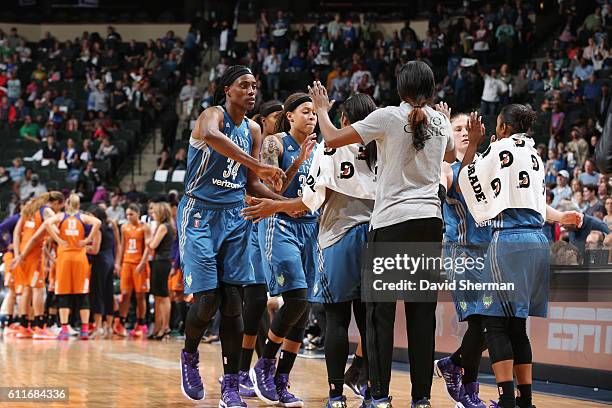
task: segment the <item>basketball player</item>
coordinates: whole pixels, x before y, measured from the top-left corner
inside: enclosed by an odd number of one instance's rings
[[[452,116],[451,121],[457,161],[450,165],[443,163],[450,172],[446,180],[442,180],[447,192],[443,207],[445,230],[444,237],[446,254],[452,258],[470,258],[475,260],[483,257],[492,237],[492,229],[490,224],[479,227],[469,211],[462,195],[456,188],[459,169],[469,142],[467,128],[469,115],[462,113]],[[470,293],[453,293],[455,305],[459,321],[467,321],[468,328],[462,339],[461,347],[449,357],[435,361],[434,372],[445,381],[448,394],[458,407],[469,408],[487,408],[479,396],[479,384],[477,380],[482,351],[486,348],[484,334],[480,315],[475,314],[476,298]],[[457,274],[452,268],[447,272],[450,280],[466,279],[476,283],[481,280],[479,269],[466,267],[464,272]],[[440,111],[450,118],[450,110],[445,103],[435,106]]]
[[[89,305],[88,294],[89,290],[90,268],[86,253],[86,247],[92,243],[93,238],[100,229],[101,221],[90,215],[83,214],[79,211],[80,203],[80,197],[73,193],[68,198],[64,212],[59,212],[45,221],[44,225],[48,233],[58,246],[56,265],[56,284],[55,293],[58,298],[61,329],[58,340],[69,340],[68,324],[70,309],[73,300],[79,309],[82,323],[80,337],[83,341],[88,339]],[[89,235],[85,236],[85,224],[92,226]]]
[[[327,188],[324,209],[319,222],[318,240],[322,249],[323,261],[320,265],[313,291],[313,301],[324,304],[327,324],[325,343],[325,353],[330,391],[326,408],[346,408],[346,399],[343,395],[344,371],[349,352],[348,330],[351,319],[351,307],[361,335],[365,340],[365,305],[360,301],[361,263],[360,254],[366,242],[366,235],[374,201],[352,197]],[[295,199],[284,201],[257,199],[252,200],[257,204],[244,210],[244,217],[258,219],[285,211],[305,211],[309,209],[299,196]],[[357,94],[344,102],[341,108],[341,123],[343,127],[362,119],[376,109],[376,105],[367,94]],[[373,164],[376,146],[373,142],[365,150],[365,158],[369,163],[370,172],[364,177],[374,179]],[[369,393],[364,391],[364,408],[370,405]]]
[[[139,221],[140,209],[137,204],[132,203],[127,207],[126,214],[127,222],[121,226],[121,244],[115,264],[115,270],[120,270],[121,301],[119,308],[119,318],[115,322],[113,329],[114,334],[125,337],[127,333],[125,327],[125,320],[131,304],[131,296],[134,291],[136,298],[136,324],[130,335],[134,337],[147,337],[148,329],[145,323],[146,305],[146,295],[149,290],[150,282],[148,262],[149,250],[147,244],[151,237],[150,225]]]
[[[16,301],[16,296],[22,293],[16,293],[15,289],[15,280],[11,266],[14,259],[13,245],[12,243],[8,245],[7,250],[3,255],[4,271],[4,285],[8,290],[6,297],[4,299],[0,308],[7,311],[7,319],[5,323],[6,327],[3,334],[9,336],[16,335],[19,331],[19,325],[14,318],[14,308]]]
[[[213,106],[205,110],[197,120],[190,139],[185,192],[177,211],[178,238],[186,294],[193,294],[193,303],[188,312],[185,327],[185,346],[181,353],[181,388],[186,397],[193,400],[202,400],[205,394],[198,367],[199,359],[198,346],[206,329],[219,307],[221,311],[220,333],[224,373],[220,408],[247,406],[239,395],[238,374],[242,336],[242,286],[254,283],[253,270],[249,262],[248,238],[251,223],[241,218],[240,211],[244,207],[245,191],[254,196],[273,198],[280,197],[262,184],[260,179],[270,184],[281,185],[284,174],[279,168],[258,161],[261,144],[261,132],[258,125],[245,117],[246,112],[253,109],[257,90],[257,82],[250,69],[243,66],[233,66],[226,69],[220,80]]]
[[[330,120],[327,112],[330,104],[325,87],[317,81],[310,90],[319,119],[319,125],[327,146],[335,148],[354,143],[368,143],[376,139],[378,150],[378,175],[376,197],[371,222],[372,227],[371,240],[375,242],[423,242],[442,243],[441,203],[438,195],[442,159],[454,160],[454,146],[449,118],[429,107],[435,91],[434,75],[428,65],[420,61],[411,61],[400,68],[397,79],[397,89],[402,102],[399,107],[393,106],[375,110],[365,119],[342,129],[336,129]],[[436,302],[404,302],[405,307],[409,352],[412,406],[416,408],[427,408],[431,406],[430,401],[434,359],[435,317]],[[377,351],[368,356],[373,408],[391,408],[391,399],[389,395],[396,302],[367,302],[367,349]]]
[[[44,253],[44,258],[46,271],[45,273],[48,278],[47,281],[47,295],[45,301],[45,311],[47,318],[47,323],[46,328],[56,339],[60,329],[57,324],[57,298],[55,295],[56,268],[57,244],[48,236],[43,247]]]
[[[532,160],[525,176],[521,176],[520,185],[527,190],[520,192],[522,198],[529,195],[533,208],[517,208],[509,205],[493,219],[494,231],[483,273],[483,282],[513,282],[516,286],[513,299],[509,300],[503,291],[489,300],[484,297],[477,304],[475,312],[481,315],[490,357],[497,384],[499,401],[492,406],[532,408],[532,351],[526,328],[527,316],[546,317],[548,298],[549,249],[547,237],[541,232],[545,219],[535,208],[546,208],[546,220],[577,225],[582,224],[582,214],[573,211],[561,212],[546,206],[542,184],[529,182],[529,178],[544,179],[544,167],[535,150],[533,139],[526,133],[536,120],[537,114],[526,106],[518,104],[511,104],[504,107],[497,118],[496,134],[493,143],[525,147],[525,155],[532,151]],[[469,144],[462,161],[459,178],[461,183],[463,168],[474,161],[476,150],[482,139],[482,125],[477,114],[472,113],[468,123]],[[490,180],[486,172],[481,172],[478,181],[484,185],[491,185],[496,180],[498,193],[516,188],[516,182],[496,171]],[[503,169],[512,165],[512,160],[507,155],[502,159]],[[516,379],[519,396],[515,399],[513,375]],[[467,200],[470,212],[474,213],[473,201]],[[475,163],[485,160],[486,151]],[[489,160],[501,160],[489,154]],[[475,190],[472,185],[468,190]]]
[[[249,238],[250,252],[250,261],[254,271],[255,283],[244,288],[243,318],[244,330],[239,371],[239,385],[241,397],[256,397],[254,387],[249,375],[253,353],[257,344],[259,328],[265,329],[263,336],[264,342],[269,328],[269,318],[265,312],[268,300],[268,283],[269,277],[264,266],[258,238],[258,223],[253,223]],[[276,123],[283,110],[283,105],[278,101],[274,100],[263,103],[260,109],[260,113],[253,118],[261,127],[263,141],[268,136],[274,134]],[[260,357],[263,342],[258,351]]]
[[[44,313],[45,283],[43,253],[44,231],[43,222],[51,217],[60,210],[64,202],[64,197],[62,193],[55,191],[44,193],[38,197],[31,199],[22,209],[20,218],[15,228],[13,237],[15,256],[14,265],[19,266],[16,285],[23,285],[23,292],[19,302],[19,310],[21,327],[17,337],[26,338],[36,335],[36,339],[44,339],[50,336],[44,329]],[[28,328],[27,309],[31,300],[32,304],[34,317],[32,329]]]
[[[316,238],[318,234],[317,213],[308,211],[304,216],[296,217],[283,213],[273,218],[268,218],[259,229],[259,244],[264,252],[264,266],[269,272],[269,291],[272,296],[282,294],[284,303],[272,321],[261,357],[250,371],[250,377],[258,397],[264,402],[289,407],[303,407],[303,401],[288,391],[288,378],[302,343],[309,312],[308,305],[318,264],[319,250]],[[276,134],[268,136],[264,141],[262,160],[268,164],[280,166],[287,174],[287,181],[280,190],[286,198],[301,197],[313,155],[312,151],[316,143],[316,136],[313,132],[316,125],[316,118],[310,97],[304,93],[294,93],[284,101],[284,108],[276,124]],[[276,369],[276,353],[281,350],[278,367]]]

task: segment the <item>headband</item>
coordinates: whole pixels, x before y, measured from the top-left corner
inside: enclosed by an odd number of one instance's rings
[[[294,111],[297,107],[303,103],[308,102],[312,102],[312,100],[310,96],[306,95],[300,97],[288,105],[286,106],[285,110],[286,112],[290,112]]]
[[[260,115],[264,117],[266,117],[272,113],[283,110],[283,105],[280,103],[276,103],[278,104],[273,104],[265,109],[261,110]]]
[[[225,86],[229,86],[237,79],[241,76],[243,75],[250,74],[252,75],[252,71],[248,68],[243,66],[237,66],[240,68],[238,68],[233,72],[226,77],[224,83],[221,85]]]

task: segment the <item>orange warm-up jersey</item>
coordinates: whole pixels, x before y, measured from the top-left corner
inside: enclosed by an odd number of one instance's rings
[[[123,263],[133,263],[138,264],[142,259],[145,248],[145,228],[143,224],[139,222],[137,226],[135,226],[129,223],[125,225],[123,233],[124,233],[124,244]]]
[[[148,261],[140,272],[135,271],[137,266],[141,261],[145,250],[145,226],[140,222],[135,226],[128,222],[123,228],[123,240],[124,244],[123,261],[121,268],[120,279],[120,285],[122,293],[134,291],[138,293],[145,293],[149,291],[150,283],[150,274]]]
[[[61,239],[67,242],[67,246],[58,245],[56,265],[56,282],[55,293],[59,295],[68,294],[81,294],[89,292],[90,265],[87,259],[86,248],[79,245],[80,241],[85,239],[85,225],[80,217],[80,212],[73,215],[66,214],[59,224],[59,235]]]
[[[42,234],[37,240],[23,260],[18,274],[16,273],[17,283],[25,286],[29,286],[39,288],[44,287],[44,271],[42,267],[42,248],[46,234]],[[34,235],[44,221],[44,211],[47,206],[42,206],[33,216],[25,218],[23,220],[20,238],[20,251],[24,250],[26,246],[32,239]]]

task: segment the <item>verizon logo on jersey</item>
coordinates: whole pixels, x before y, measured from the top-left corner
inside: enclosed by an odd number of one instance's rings
[[[237,183],[233,183],[227,180],[222,180],[214,178],[212,180],[212,184],[222,187],[234,189],[238,189],[242,188],[242,185]]]

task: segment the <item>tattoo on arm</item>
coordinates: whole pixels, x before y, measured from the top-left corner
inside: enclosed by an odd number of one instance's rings
[[[267,136],[264,140],[262,147],[261,156],[261,161],[265,164],[272,165],[277,167],[279,166],[280,146],[277,138],[273,136]]]

